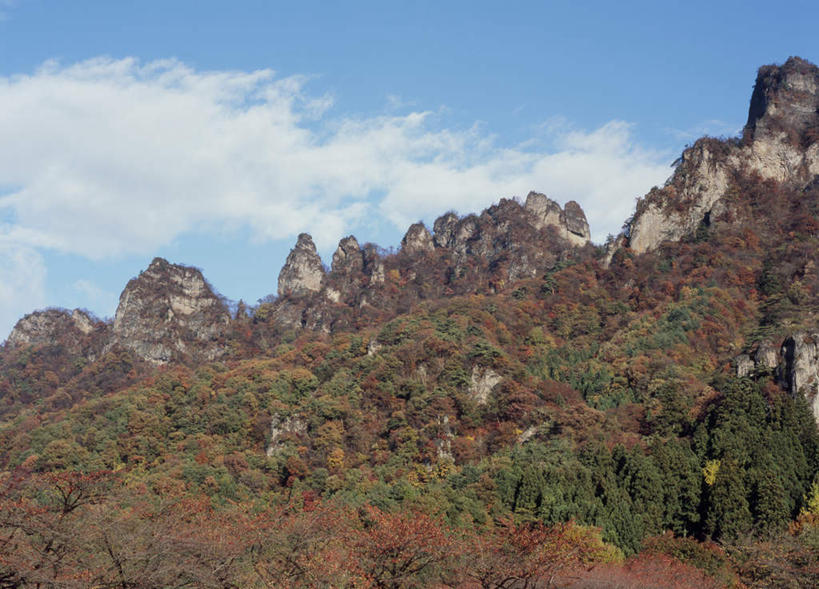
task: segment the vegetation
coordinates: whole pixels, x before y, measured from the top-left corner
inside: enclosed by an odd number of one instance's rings
[[[819,304],[819,286],[811,255],[819,248],[818,189],[796,195],[755,178],[738,178],[731,194],[733,222],[718,219],[690,239],[638,257],[622,252],[604,269],[589,250],[561,260],[542,276],[490,288],[473,274],[440,279],[435,295],[408,299],[401,285],[416,270],[398,254],[388,269],[400,313],[326,332],[278,332],[266,311],[238,320],[228,343],[232,354],[221,362],[152,368],[115,347],[91,362],[54,346],[2,349],[0,361],[0,587],[281,587],[609,587],[670,587],[809,586],[819,584],[819,435],[805,398],[790,396],[769,372],[738,379],[731,360],[760,341],[806,325]],[[486,374],[496,376],[484,398],[477,391]],[[445,293],[447,280],[458,280],[458,288]]]

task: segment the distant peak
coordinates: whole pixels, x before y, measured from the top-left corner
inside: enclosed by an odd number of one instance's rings
[[[298,296],[320,291],[324,276],[324,269],[312,238],[308,233],[302,233],[298,236],[296,244],[289,254],[279,274],[278,281],[278,292],[279,296],[291,295]]]
[[[805,132],[819,127],[819,67],[799,57],[791,57],[782,65],[767,65],[759,68],[750,104],[748,119],[745,129],[745,140],[755,140],[761,135],[785,131],[802,139]]]
[[[296,246],[295,244],[295,249],[308,250],[306,251],[316,252],[317,250],[311,235],[308,233],[300,233],[298,236]]]
[[[419,222],[410,226],[402,240],[401,245],[403,251],[408,254],[421,254],[434,250],[434,244],[432,236],[423,223]]]

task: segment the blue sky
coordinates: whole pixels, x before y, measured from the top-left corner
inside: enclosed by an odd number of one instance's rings
[[[502,197],[523,196],[533,188],[562,203],[574,198],[586,209],[597,242],[618,230],[640,195],[666,178],[679,151],[702,134],[734,135],[743,124],[757,67],[796,55],[819,61],[819,9],[814,2],[625,2],[411,2],[111,1],[0,0],[0,339],[22,314],[43,306],[85,307],[103,317],[113,315],[121,288],[157,255],[198,267],[223,295],[252,302],[275,291],[277,274],[299,231],[311,231],[327,263],[339,238],[352,232],[361,240],[395,247],[408,224],[420,219],[428,223],[447,210],[476,212]]]

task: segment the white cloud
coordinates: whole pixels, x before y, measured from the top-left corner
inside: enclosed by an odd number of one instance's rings
[[[558,127],[551,130],[552,148],[502,147],[480,125],[466,130],[446,129],[439,114],[428,112],[353,118],[333,114],[331,97],[308,95],[303,77],[277,78],[270,70],[199,72],[173,60],[142,63],[137,60],[100,58],[66,66],[51,61],[30,75],[0,78],[0,186],[20,187],[0,197],[0,217],[15,220],[0,235],[7,242],[23,248],[47,248],[97,259],[131,253],[148,254],[187,231],[248,230],[258,240],[289,238],[306,229],[324,249],[373,213],[384,215],[401,229],[418,218],[431,218],[451,208],[471,213],[505,196],[524,195],[531,189],[542,191],[559,201],[578,200],[586,211],[596,240],[616,230],[633,209],[634,199],[668,175],[667,157],[637,147],[627,124],[615,121],[589,133]]]
[[[670,134],[678,139],[691,142],[703,136],[722,137],[734,137],[738,135],[742,132],[742,125],[735,123],[731,123],[716,119],[709,119],[701,122],[688,129],[684,129],[668,128],[667,130]]]
[[[20,317],[36,308],[43,306],[45,302],[44,287],[46,272],[42,257],[34,249],[12,243],[0,238],[0,335],[0,343]]]

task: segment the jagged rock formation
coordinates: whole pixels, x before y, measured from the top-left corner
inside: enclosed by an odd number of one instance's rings
[[[753,354],[741,354],[734,361],[737,377],[755,377],[773,374],[780,384],[794,396],[801,394],[805,396],[812,409],[815,419],[819,425],[819,331],[797,331],[784,339],[778,348],[769,340],[761,341]]]
[[[584,213],[579,204],[574,201],[567,202],[565,209],[561,209],[559,204],[549,199],[545,195],[531,191],[527,197],[524,208],[536,218],[535,225],[538,229],[552,226],[558,230],[559,235],[574,245],[582,246],[590,241],[590,229]]]
[[[819,332],[798,332],[785,340],[782,347],[783,364],[782,369],[782,377],[788,389],[793,395],[802,394],[806,397],[812,409],[814,417],[819,425]]]
[[[78,309],[71,311],[60,309],[50,309],[31,313],[19,320],[13,329],[7,340],[9,345],[15,347],[57,345],[62,346],[69,354],[93,357],[98,351],[99,346],[95,346],[94,335],[105,332],[108,328],[105,323],[93,317],[85,311]]]
[[[652,190],[639,204],[626,232],[615,244],[614,249],[628,245],[636,254],[655,249],[664,241],[675,241],[693,233],[703,222],[707,225],[718,219],[728,207],[724,199],[736,175],[758,174],[761,178],[803,187],[814,181],[819,172],[819,68],[799,58],[791,58],[782,66],[763,66],[759,71],[742,140],[701,139],[683,152],[674,175],[663,188]]]
[[[224,353],[224,347],[220,341],[227,332],[230,322],[230,314],[224,302],[215,294],[198,269],[169,263],[161,258],[155,258],[146,270],[130,281],[121,295],[112,330],[112,342],[120,345],[146,360],[159,364],[188,357],[200,360],[212,360]]]
[[[278,278],[278,296],[299,296],[320,290],[325,272],[320,258],[317,253],[312,237],[308,234],[303,233],[298,236],[297,243],[288,256]]]
[[[422,223],[413,224],[403,238],[401,250],[396,254],[383,253],[373,244],[360,245],[354,236],[343,237],[334,253],[330,270],[326,273],[309,234],[300,235],[279,276],[279,298],[268,303],[262,314],[277,328],[287,330],[303,328],[328,332],[351,327],[407,310],[415,301],[449,295],[485,291],[492,292],[522,278],[530,278],[552,267],[560,257],[568,255],[578,246],[589,243],[589,230],[585,215],[577,203],[569,202],[564,209],[544,196],[533,191],[523,207],[517,200],[504,199],[480,214],[461,217],[451,211],[435,220],[432,235]]]
[[[435,245],[432,236],[423,223],[416,223],[411,225],[403,238],[401,242],[401,248],[403,252],[409,255],[423,255],[434,251]]]

